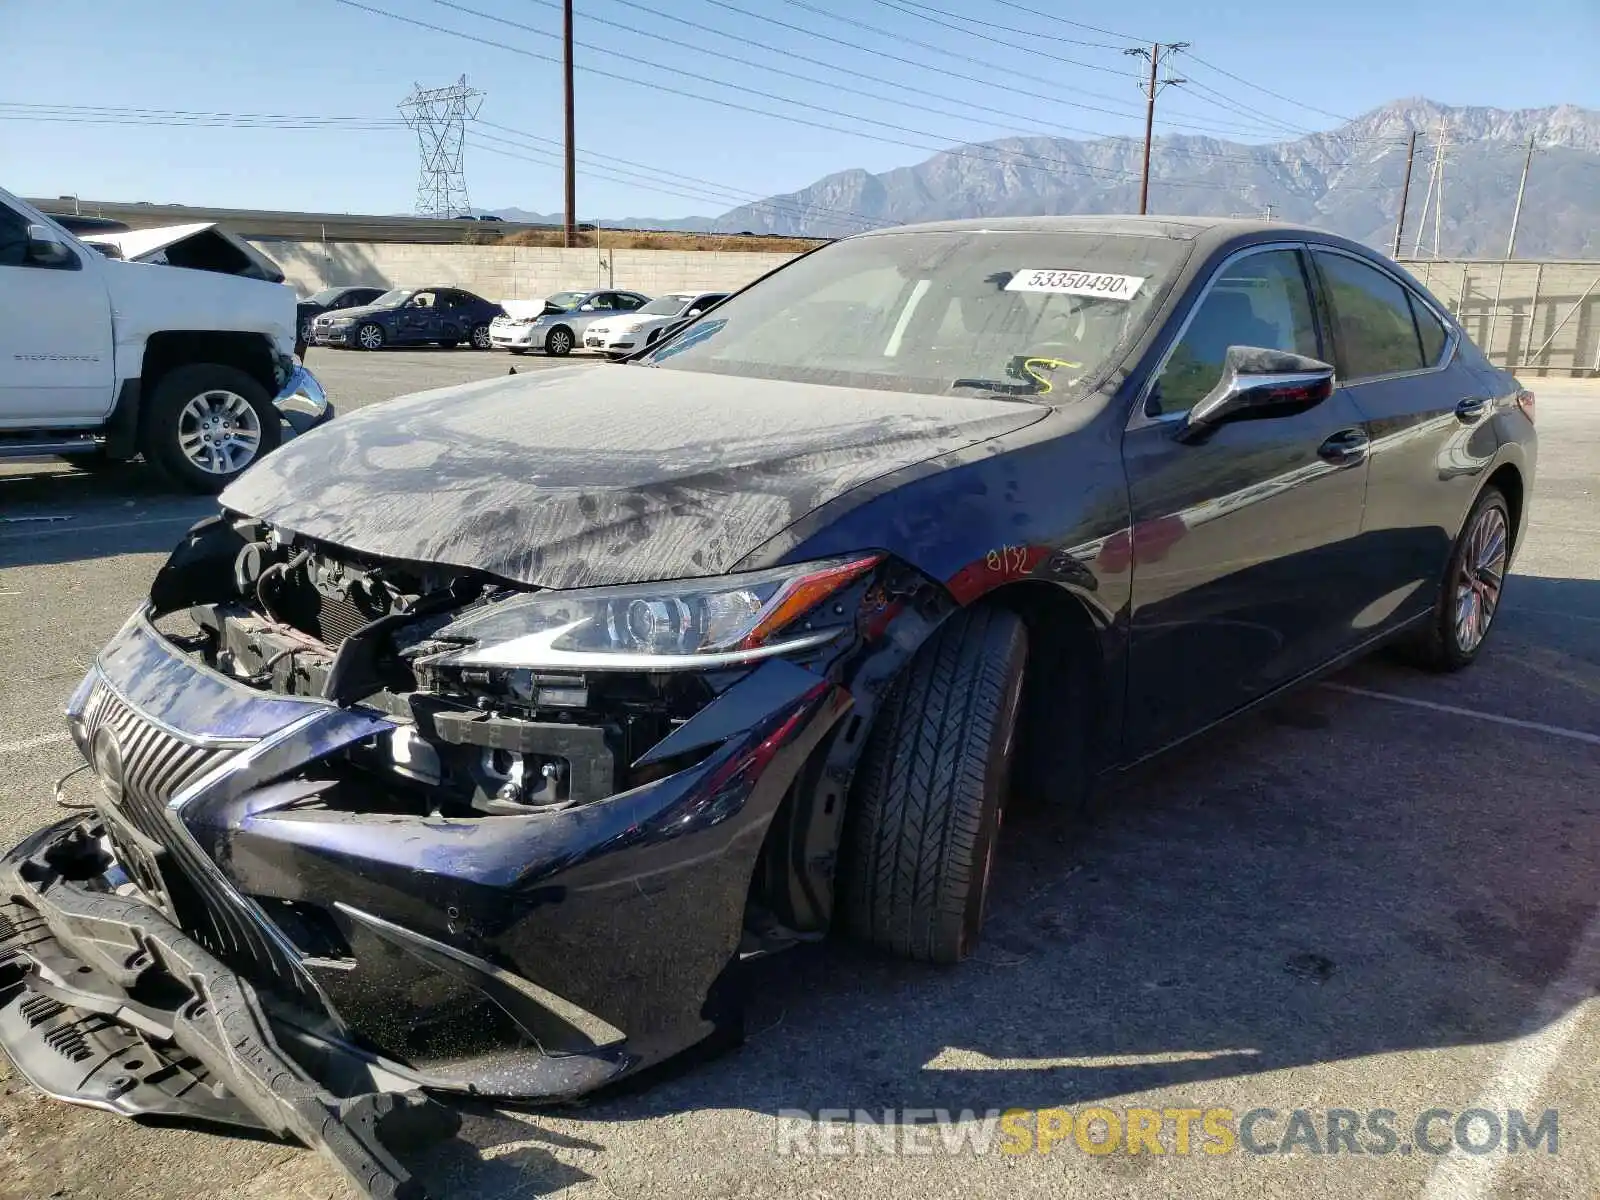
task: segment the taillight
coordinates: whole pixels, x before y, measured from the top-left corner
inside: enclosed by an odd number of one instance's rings
[[[1531,390],[1522,389],[1517,393],[1516,403],[1530,421],[1534,421],[1535,415],[1535,395]]]

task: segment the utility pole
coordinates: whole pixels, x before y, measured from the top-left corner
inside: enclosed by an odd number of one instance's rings
[[[575,142],[573,40],[573,0],[564,0],[563,56],[564,78],[565,140],[565,204],[564,245],[570,248],[577,244],[575,205]]]
[[[1417,132],[1413,129],[1409,134],[1401,197],[1393,244],[1392,257],[1398,259],[1404,226],[1417,139]]]
[[[1535,136],[1530,134],[1526,156],[1520,179],[1511,225],[1505,257],[1510,260],[1514,255],[1514,249],[1527,180],[1531,163],[1531,158],[1535,148]]]
[[[1436,261],[1440,255],[1440,242],[1443,214],[1445,152],[1447,136],[1445,125],[1441,122],[1439,138],[1438,157],[1438,180],[1435,203],[1435,217],[1433,247],[1433,257]]]
[[[1433,161],[1431,165],[1427,190],[1425,194],[1424,207],[1418,227],[1413,249],[1413,258],[1420,257],[1422,241],[1425,233],[1428,216],[1434,195],[1434,191],[1443,151],[1443,140],[1441,136],[1435,150]]]
[[[1141,180],[1139,212],[1142,216],[1147,213],[1155,104],[1157,94],[1166,87],[1186,83],[1185,79],[1170,77],[1160,80],[1159,71],[1164,59],[1187,48],[1189,43],[1175,43],[1165,44],[1156,42],[1148,49],[1138,47],[1125,49],[1125,54],[1146,58],[1150,64],[1148,84],[1144,89],[1147,101],[1147,109]]]

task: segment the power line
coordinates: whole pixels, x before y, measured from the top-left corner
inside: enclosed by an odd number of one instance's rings
[[[1006,7],[1046,19],[1054,23],[1063,24],[1092,31],[1125,42],[1150,42],[1149,38],[1113,32],[1097,26],[1066,18],[1054,13],[1048,13],[1016,3],[1011,0],[994,0]]]
[[[1087,89],[1051,84],[1054,89],[1126,106],[1119,110],[1058,98],[1036,82],[1027,88],[1010,85],[997,78],[1015,71],[1014,65],[999,63],[884,31],[889,37],[994,73],[982,78],[985,90],[998,90],[1053,104],[1097,112],[1125,119],[1139,116],[1135,103]],[[857,52],[912,67],[924,74],[929,72],[970,83],[974,76],[831,35],[808,26],[799,25],[722,0],[702,0],[708,5]],[[1236,133],[1248,136],[1261,136],[1260,128],[1246,128],[1231,122],[1192,123],[1163,119],[1162,126],[1208,133]],[[666,19],[790,56],[792,52],[690,22],[673,12]],[[629,0],[611,0],[660,16],[664,14]],[[987,107],[983,110],[1014,117],[1020,115]],[[847,71],[860,77],[862,72]],[[985,107],[970,103],[973,108]]]
[[[783,103],[939,140],[931,145],[835,125],[713,97],[597,67],[582,66],[577,69],[628,84],[783,121],[880,142],[1013,167],[1021,166],[1017,159],[1034,160],[1061,173],[1114,182],[1136,178],[1131,173],[1016,151],[999,155],[975,153],[972,143],[945,135],[879,121],[740,85],[709,81],[716,85]],[[357,0],[334,0],[343,5],[428,30],[493,47],[536,60],[551,62],[558,61],[547,55],[368,5]],[[435,2],[483,20],[526,30],[542,36],[556,36],[444,0]],[[700,79],[690,72],[598,47],[612,57]],[[1230,185],[1197,181],[1170,181],[1172,186],[1231,191]],[[968,149],[950,149],[951,142],[963,143]]]
[[[1353,122],[1354,118],[1334,112],[1300,101],[1267,88],[1248,79],[1221,68],[1194,54],[1190,54],[1189,58],[1196,63],[1253,89],[1280,100],[1344,122]]]
[[[820,214],[843,220],[836,211],[820,209],[809,212],[805,206],[793,206],[767,201],[743,201],[735,203],[724,196],[698,188],[662,180],[617,168],[581,163],[576,168],[578,174],[624,184],[655,193],[671,195],[720,206],[765,210],[798,223]],[[565,162],[561,151],[542,149],[530,146],[516,146],[514,151],[486,144],[479,140],[491,135],[476,132],[470,135],[470,142],[476,149],[531,163],[553,166]],[[844,220],[849,232],[858,232],[877,227],[878,223],[864,223],[857,219]],[[494,139],[506,145],[516,145],[501,139]],[[720,216],[713,216],[711,220],[721,220]]]
[[[787,4],[878,35],[956,57],[964,57],[930,43],[922,42],[816,6],[804,0],[782,0]],[[944,26],[970,37],[974,36],[1006,47],[1040,55],[1070,65],[1120,76],[1126,78],[1126,72],[1112,67],[1063,58],[1003,40],[987,36],[932,18],[925,17],[930,23]],[[887,7],[897,8],[890,0],[874,0]]]
[[[662,182],[694,192],[694,198],[710,200],[734,207],[768,208],[786,215],[801,217],[820,213],[866,228],[876,228],[883,222],[851,210],[777,199],[768,195],[697,177],[684,175],[630,160],[582,150],[580,157],[607,161],[591,165],[593,170],[605,170],[655,183]],[[522,143],[527,142],[544,143],[551,147],[561,147],[562,143],[522,132],[506,126],[481,121],[477,124],[510,133],[513,137],[502,137],[477,130],[470,136],[484,138],[536,154],[554,154],[555,150]]]
[[[982,25],[987,28],[1045,40],[1097,49],[1120,51],[1123,45],[1102,42],[1095,42],[1047,34],[1000,24],[987,18],[972,18],[914,0],[902,0],[898,3],[892,3],[888,0],[874,0],[879,3],[903,12],[908,8],[936,14],[940,16]]]

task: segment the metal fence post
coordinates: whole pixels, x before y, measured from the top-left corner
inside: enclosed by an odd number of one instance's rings
[[[1532,295],[1529,310],[1529,319],[1523,354],[1523,366],[1531,366],[1531,351],[1537,317],[1537,308],[1542,282],[1544,263],[1540,262],[1537,267]]]

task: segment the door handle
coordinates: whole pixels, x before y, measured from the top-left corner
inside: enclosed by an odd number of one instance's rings
[[[1490,402],[1486,397],[1473,397],[1461,400],[1455,407],[1455,416],[1464,423],[1471,424],[1481,420],[1488,410]]]
[[[1344,430],[1334,434],[1324,441],[1318,449],[1318,455],[1324,460],[1337,466],[1353,465],[1364,460],[1370,448],[1370,439],[1362,429],[1354,428]]]

